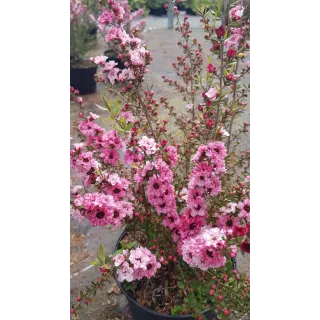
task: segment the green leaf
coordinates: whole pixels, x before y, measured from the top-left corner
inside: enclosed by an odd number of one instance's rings
[[[130,123],[126,125],[125,129],[126,131],[130,131],[134,124],[135,123]]]
[[[110,107],[106,99],[102,93],[101,98],[105,106],[108,110],[109,111],[111,112]]]
[[[134,241],[127,244],[127,249],[131,249],[132,248],[138,244],[137,241]]]
[[[91,264],[89,265],[98,266],[100,265],[100,262],[97,260],[89,263]]]
[[[118,254],[122,254],[123,253],[123,249],[120,249],[116,251],[113,253],[113,257],[114,256]]]

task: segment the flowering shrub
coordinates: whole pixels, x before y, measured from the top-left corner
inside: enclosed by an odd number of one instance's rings
[[[71,151],[71,166],[77,173],[83,185],[71,186],[72,217],[80,221],[86,217],[92,226],[110,226],[114,228],[126,225],[126,231],[118,251],[111,256],[105,256],[101,246],[98,258],[93,264],[101,267],[102,276],[85,292],[81,292],[77,303],[70,312],[75,315],[82,301],[90,301],[89,296],[104,285],[111,274],[115,276],[129,294],[140,303],[161,313],[180,314],[192,314],[202,320],[201,312],[209,308],[215,311],[219,319],[226,319],[234,315],[249,314],[249,279],[244,275],[240,275],[235,268],[234,259],[239,251],[250,252],[250,228],[249,151],[240,149],[240,137],[248,132],[249,124],[245,122],[235,130],[235,120],[244,112],[248,88],[241,81],[250,70],[250,64],[246,59],[249,48],[249,23],[239,5],[220,11],[220,2],[212,12],[202,14],[204,37],[210,44],[212,55],[204,62],[202,45],[195,39],[191,39],[192,32],[187,16],[180,22],[178,8],[174,8],[181,39],[178,43],[183,52],[173,66],[180,81],[163,77],[165,83],[175,88],[187,103],[185,112],[178,112],[164,96],[157,100],[153,91],[144,87],[144,77],[152,60],[152,56],[137,34],[131,34],[126,31],[123,18],[125,10],[114,0],[106,0],[103,23],[106,27],[106,40],[112,42],[126,68],[120,71],[114,61],[107,61],[107,57],[101,56],[90,59],[100,68],[95,80],[102,82],[119,97],[119,101],[109,101],[102,95],[103,106],[98,106],[109,114],[114,129],[108,131],[99,125],[98,116],[85,110],[78,92],[71,88],[71,100],[80,106],[80,121],[74,124],[81,142],[73,144]],[[176,132],[170,132],[168,126],[169,121],[174,121]],[[167,117],[161,120],[158,115],[160,110],[166,111]],[[144,299],[156,292],[154,299]]]

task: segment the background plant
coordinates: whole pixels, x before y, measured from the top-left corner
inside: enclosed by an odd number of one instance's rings
[[[76,62],[80,61],[89,50],[95,45],[96,41],[95,35],[91,34],[92,27],[94,26],[88,15],[88,9],[87,5],[79,0],[70,0],[70,55],[72,58],[72,62]]]

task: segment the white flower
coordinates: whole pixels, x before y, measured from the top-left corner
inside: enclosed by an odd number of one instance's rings
[[[231,135],[226,131],[224,127],[220,127],[218,133],[219,131],[219,134],[223,135],[228,137],[229,136]]]
[[[188,104],[184,107],[189,111],[191,111],[193,108],[194,107],[193,104]]]

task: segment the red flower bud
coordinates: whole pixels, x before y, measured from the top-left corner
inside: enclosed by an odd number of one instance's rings
[[[101,272],[106,272],[108,270],[103,266],[101,266],[100,269]]]
[[[167,140],[163,140],[162,139],[161,144],[163,147],[167,144]]]
[[[224,36],[225,32],[225,30],[223,26],[218,27],[220,28],[215,29],[215,32],[217,36],[217,37],[221,38],[220,37]]]
[[[224,298],[220,295],[216,298],[220,301],[224,300],[222,299]]]
[[[227,55],[229,58],[233,58],[236,54],[236,50],[232,48],[231,48],[227,51]]]
[[[234,81],[235,79],[233,74],[228,74],[226,77],[227,80],[230,81]]]
[[[210,73],[214,73],[216,71],[216,67],[212,64],[211,63],[207,65],[207,71]]]
[[[76,311],[72,308],[71,307],[70,314],[74,314],[75,312]]]
[[[212,119],[208,119],[206,123],[207,128],[210,128],[210,130],[213,126],[213,120]]]
[[[224,309],[223,312],[223,314],[227,316],[227,314],[228,316],[230,312],[226,309]]]
[[[82,300],[83,299],[79,296],[76,298],[78,302]]]

